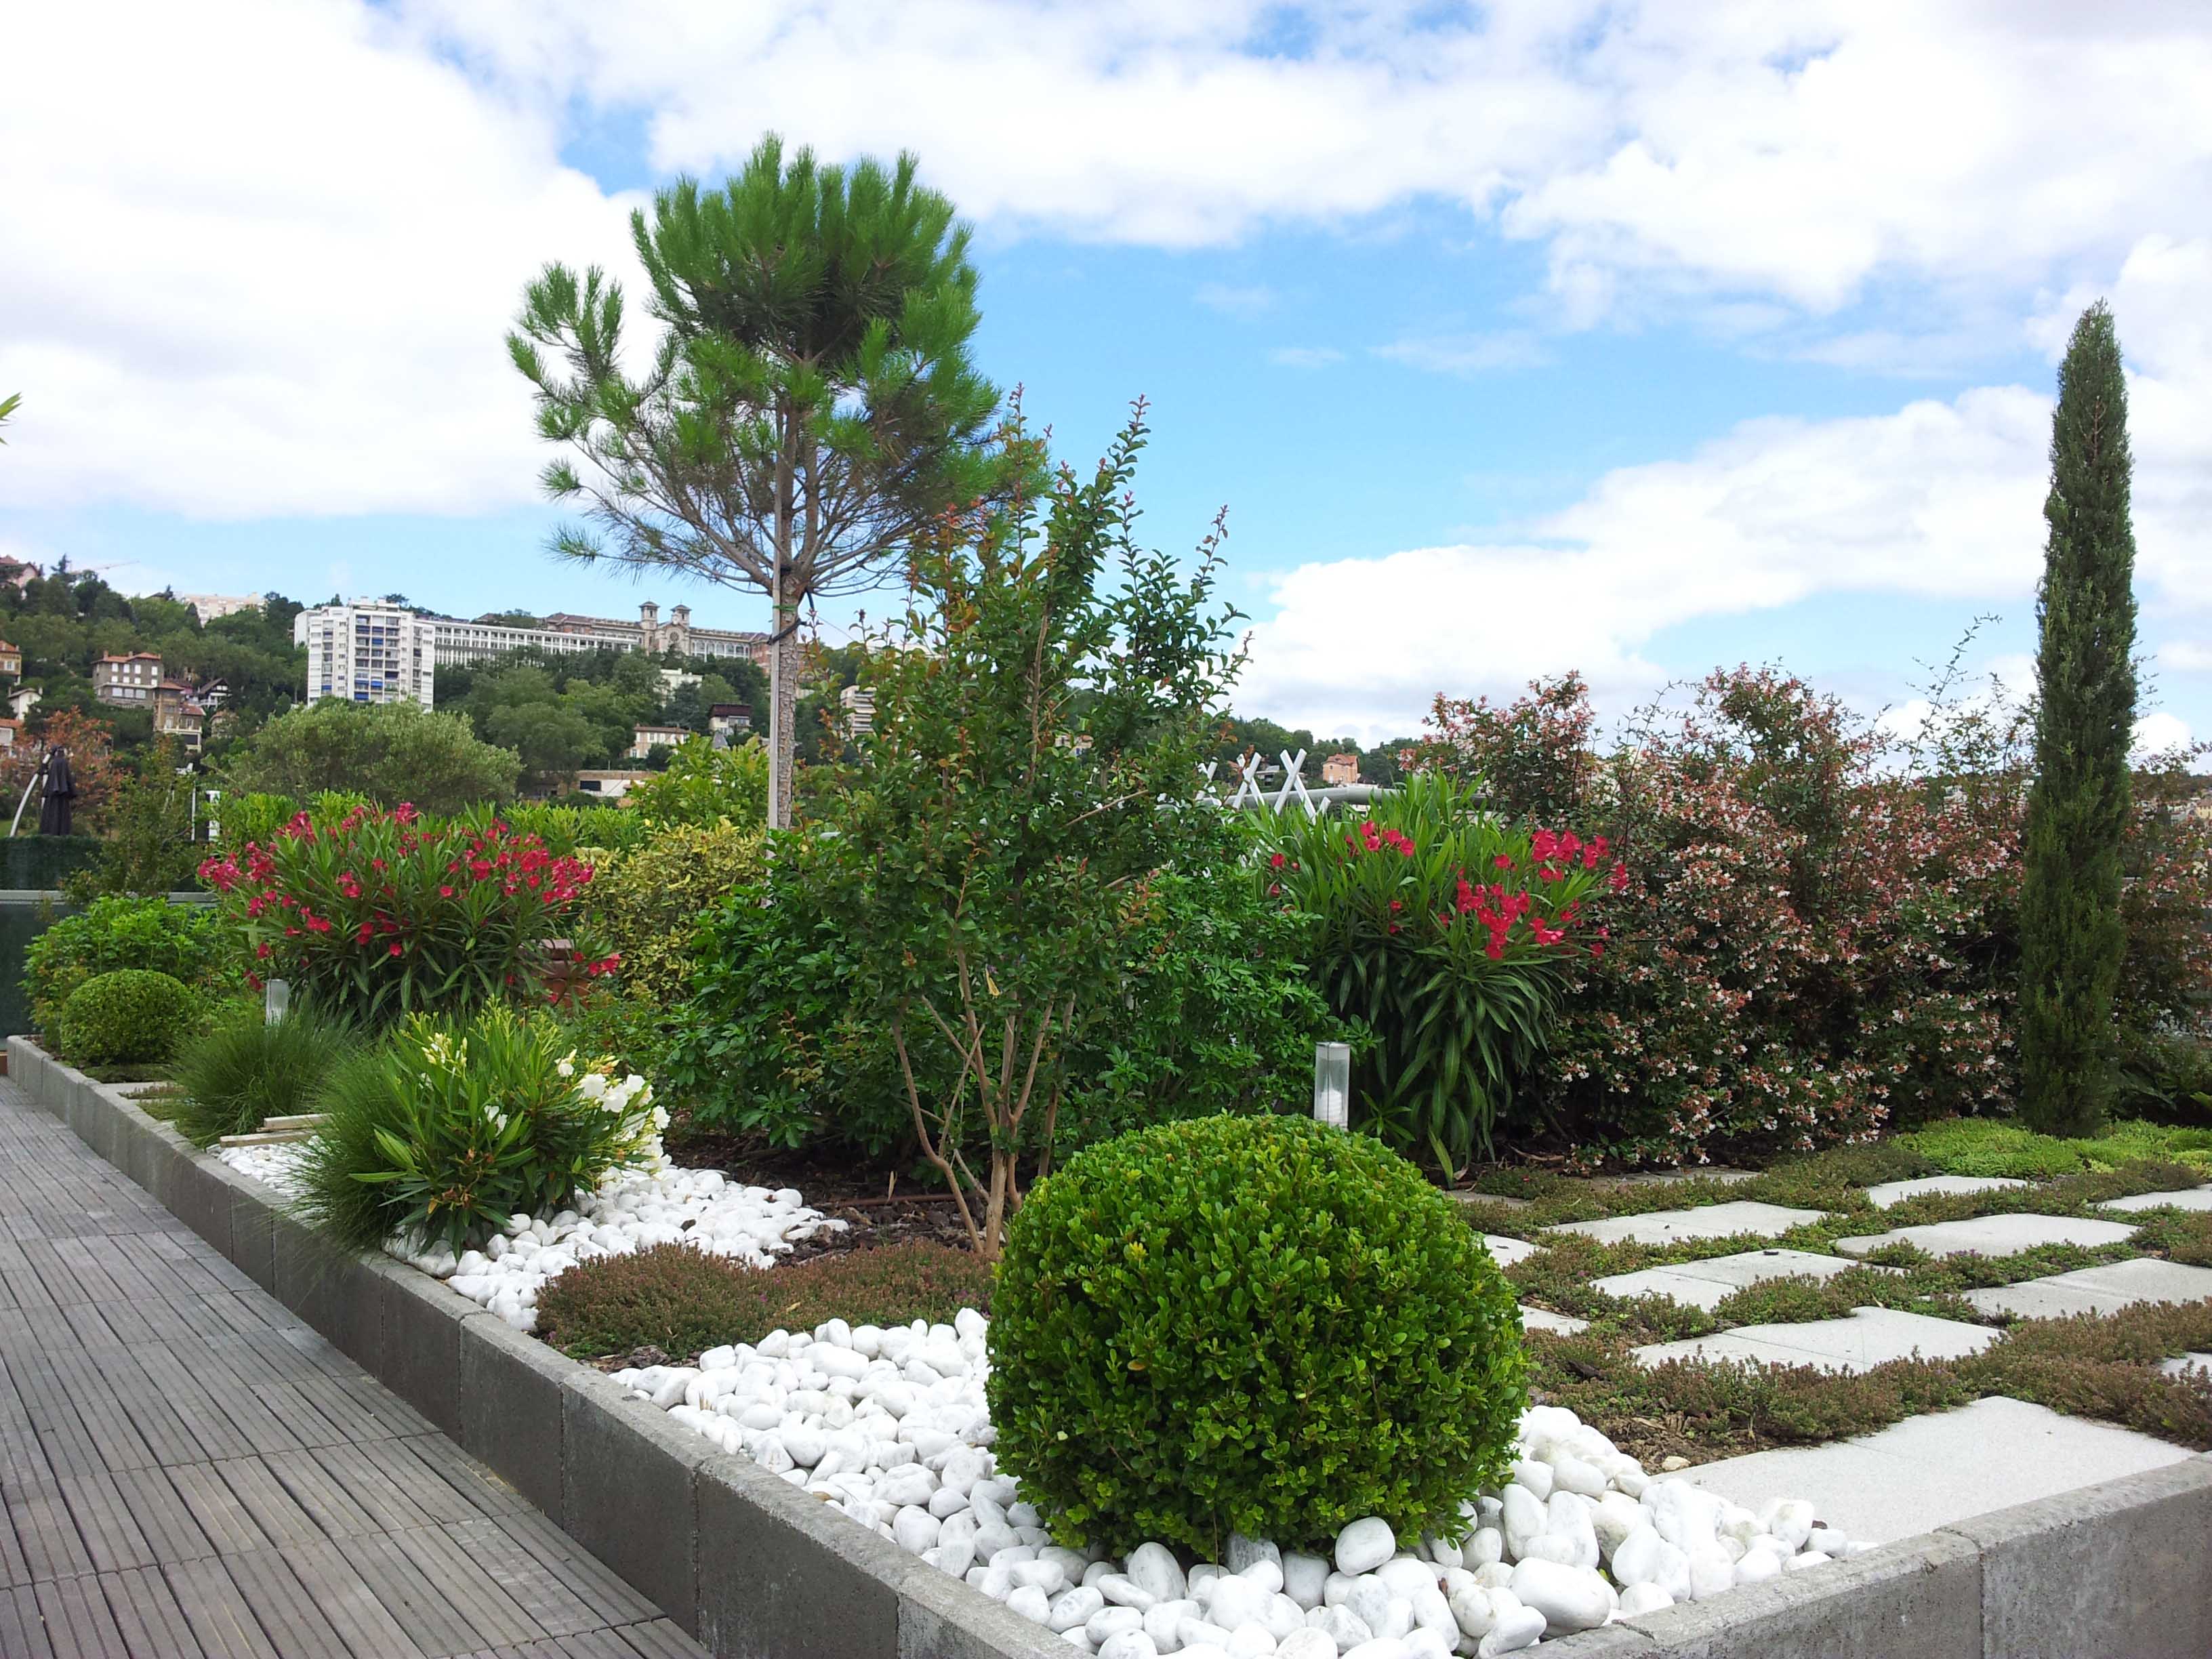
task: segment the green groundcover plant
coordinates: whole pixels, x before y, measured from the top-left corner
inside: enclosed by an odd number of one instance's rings
[[[1457,1529],[1460,1504],[1504,1473],[1527,1389],[1515,1295],[1451,1200],[1374,1139],[1289,1117],[1223,1117],[1156,1127],[1088,1150],[1035,1188],[1011,1224],[994,1296],[988,1395],[999,1459],[1068,1537],[1119,1553],[1146,1539],[1171,1540],[1217,1560],[1231,1530],[1303,1547],[1324,1543],[1352,1518],[1379,1514],[1405,1539]]]
[[[684,1244],[667,1244],[585,1263],[558,1276],[541,1293],[538,1311],[544,1340],[580,1358],[629,1354],[648,1345],[680,1361],[725,1343],[756,1343],[773,1330],[809,1331],[835,1317],[854,1326],[949,1322],[962,1308],[989,1310],[994,1268],[972,1253],[925,1241],[827,1256],[769,1269],[753,1269]]]
[[[392,1031],[383,1042],[339,1066],[323,1092],[325,1121],[302,1158],[301,1210],[308,1220],[348,1248],[373,1249],[396,1235],[420,1246],[454,1252],[479,1246],[513,1216],[554,1214],[614,1169],[658,1158],[666,1117],[640,1075],[612,1076],[610,1066],[580,1064],[559,1025],[544,1013],[525,1015],[496,1004],[463,1021],[416,1016]]]

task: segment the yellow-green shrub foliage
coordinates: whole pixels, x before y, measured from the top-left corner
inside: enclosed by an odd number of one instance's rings
[[[691,939],[702,916],[714,909],[737,885],[757,878],[763,866],[763,837],[760,830],[725,822],[708,827],[675,823],[661,829],[636,848],[617,853],[594,850],[582,854],[597,872],[588,890],[592,946],[601,952],[619,952],[617,983],[624,991],[662,1007],[682,1000],[688,993],[692,965]]]

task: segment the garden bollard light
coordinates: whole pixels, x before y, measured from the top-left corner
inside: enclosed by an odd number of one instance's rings
[[[1317,1042],[1315,1064],[1314,1118],[1324,1125],[1342,1128],[1348,1127],[1349,1085],[1349,1046],[1341,1042]]]
[[[266,1023],[272,1024],[282,1020],[289,1009],[289,982],[280,979],[273,979],[266,982],[264,989],[264,1012]]]

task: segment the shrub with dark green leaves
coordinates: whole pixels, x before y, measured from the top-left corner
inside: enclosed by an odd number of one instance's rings
[[[992,1267],[971,1253],[928,1243],[914,1243],[823,1257],[767,1270],[755,1270],[686,1245],[668,1244],[583,1264],[558,1276],[541,1291],[538,1306],[540,1331],[546,1340],[580,1358],[623,1355],[649,1345],[679,1360],[726,1343],[756,1342],[774,1329],[809,1330],[834,1317],[855,1326],[949,1322],[963,1306],[988,1310],[992,1289]]]
[[[254,1132],[267,1118],[306,1114],[336,1067],[355,1050],[359,1040],[352,1026],[303,1002],[272,1024],[258,1006],[245,1006],[184,1044],[173,1074],[185,1092],[173,1119],[179,1131],[201,1147],[210,1146],[224,1136]]]
[[[60,1056],[71,1066],[82,1067],[157,1065],[168,1060],[195,1027],[198,1012],[193,992],[169,974],[142,969],[123,969],[94,976],[76,988],[64,1005],[59,1022]]]
[[[1458,1505],[1504,1473],[1528,1389],[1515,1295],[1452,1200],[1377,1141],[1295,1118],[1224,1116],[1156,1127],[1085,1151],[1034,1189],[1010,1224],[994,1304],[989,1398],[1000,1464],[1066,1535],[1119,1552],[1148,1538],[1181,1543],[1215,1559],[1232,1529],[1298,1547],[1318,1545],[1361,1516],[1382,1516],[1404,1540],[1456,1528]]]

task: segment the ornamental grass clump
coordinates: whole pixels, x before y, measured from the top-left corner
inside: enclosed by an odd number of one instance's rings
[[[199,1146],[210,1146],[224,1136],[255,1132],[269,1119],[313,1111],[314,1098],[334,1071],[359,1045],[359,1035],[349,1024],[305,1003],[293,1006],[283,1018],[270,1023],[258,1007],[244,1007],[233,1018],[216,1022],[184,1046],[173,1072],[183,1093],[173,1119],[180,1132]]]
[[[617,1168],[656,1162],[667,1116],[641,1075],[614,1076],[608,1063],[580,1064],[559,1026],[544,1013],[525,1016],[496,1004],[466,1021],[411,1018],[379,1045],[338,1066],[322,1094],[323,1123],[301,1158],[300,1211],[307,1220],[348,1249],[373,1249],[395,1237],[419,1248],[459,1252],[480,1246],[514,1215],[553,1216]]]
[[[384,1024],[426,1010],[452,1014],[536,988],[544,975],[548,940],[567,930],[594,872],[589,863],[550,851],[538,836],[517,833],[489,811],[471,811],[446,820],[427,817],[404,804],[388,811],[362,805],[331,823],[302,811],[268,839],[204,863],[200,874],[243,933],[256,975],[286,980],[324,1006],[368,1024]],[[614,964],[598,961],[586,967],[595,976]]]
[[[1036,1188],[1012,1222],[994,1298],[988,1398],[999,1462],[1065,1536],[1120,1553],[1148,1539],[1182,1545],[1216,1560],[1232,1530],[1299,1547],[1322,1545],[1354,1518],[1382,1516],[1403,1540],[1460,1530],[1459,1505],[1505,1473],[1528,1388],[1515,1294],[1449,1199],[1376,1140],[1294,1118],[1224,1116],[1159,1126],[1089,1149]]]

